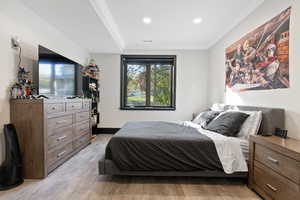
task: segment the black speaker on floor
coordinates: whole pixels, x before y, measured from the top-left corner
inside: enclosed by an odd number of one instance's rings
[[[5,125],[4,126],[4,131],[5,143],[6,147],[5,149],[6,154],[5,159],[1,166],[0,167],[0,190],[6,190],[14,187],[19,185],[23,183],[22,168],[22,161],[20,149],[18,139],[15,128],[12,124],[7,124]]]

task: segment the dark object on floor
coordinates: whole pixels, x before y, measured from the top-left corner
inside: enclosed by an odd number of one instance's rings
[[[18,139],[15,128],[12,124],[7,124],[5,125],[4,126],[4,131],[6,150],[6,155],[5,159],[3,163],[0,167],[0,190],[5,190],[10,189],[19,185],[23,183],[22,170],[22,162],[20,149]]]

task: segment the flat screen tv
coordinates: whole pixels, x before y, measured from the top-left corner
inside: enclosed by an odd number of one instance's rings
[[[53,51],[42,46],[39,46],[39,57],[37,71],[35,72],[36,76],[35,78],[37,90],[38,94],[48,96],[75,96],[82,95],[82,77],[80,71],[81,66],[77,63]]]

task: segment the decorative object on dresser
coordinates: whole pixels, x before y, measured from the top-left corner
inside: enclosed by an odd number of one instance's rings
[[[27,69],[21,66],[22,60],[22,47],[21,47],[19,38],[17,36],[12,38],[11,39],[12,48],[15,50],[19,50],[18,55],[18,63],[17,67],[18,69],[17,78],[17,82],[16,82],[11,86],[10,91],[10,95],[12,99],[29,98],[31,98],[35,90],[34,86],[33,86],[31,78],[32,76],[32,72],[31,72]]]
[[[56,168],[76,153],[88,145],[91,139],[91,126],[90,117],[91,99],[66,99],[62,98],[60,99],[15,99],[10,101],[10,109],[11,123],[15,125],[19,139],[21,151],[23,159],[23,170],[24,178],[29,179],[35,179],[44,178]]]
[[[272,199],[277,200],[292,200],[299,199],[300,193],[300,140],[290,139],[291,138],[286,139],[275,136],[266,137],[262,136],[251,136],[250,138],[249,183],[249,187],[254,190],[266,200]]]
[[[100,120],[100,116],[98,110],[99,96],[100,98],[99,89],[99,82],[98,84],[99,76],[99,69],[94,60],[92,59],[91,58],[89,65],[83,68],[82,69],[81,71],[83,75],[82,80],[82,85],[83,93],[86,98],[90,98],[92,101],[91,113],[92,115],[92,132],[93,134],[98,133],[98,129],[97,126],[98,125]]]

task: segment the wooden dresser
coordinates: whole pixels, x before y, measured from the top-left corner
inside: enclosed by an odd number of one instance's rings
[[[300,199],[300,141],[293,139],[284,139],[274,136],[269,137],[257,136],[251,136],[250,141],[250,156],[249,179],[249,187],[254,190],[266,200],[272,199],[273,200],[293,200]]]
[[[88,99],[76,99],[72,100],[64,99],[40,99],[36,100],[11,100],[10,105],[10,113],[11,123],[15,125],[17,131],[23,159],[23,168],[24,178],[29,179],[37,179],[44,178],[56,168],[72,156],[90,143],[91,137],[91,124],[90,115],[91,101]]]

